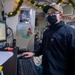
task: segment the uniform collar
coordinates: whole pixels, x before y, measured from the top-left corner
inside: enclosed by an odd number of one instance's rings
[[[59,22],[59,23],[52,25],[50,25],[50,29],[55,30],[56,30],[66,24],[62,21]]]

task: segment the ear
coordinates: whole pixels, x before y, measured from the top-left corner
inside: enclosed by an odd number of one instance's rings
[[[60,16],[60,20],[63,16],[63,15],[61,12]]]

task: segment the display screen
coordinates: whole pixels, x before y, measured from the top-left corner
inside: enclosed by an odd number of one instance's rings
[[[6,27],[5,23],[1,22],[0,23],[0,42],[2,42],[6,41]]]

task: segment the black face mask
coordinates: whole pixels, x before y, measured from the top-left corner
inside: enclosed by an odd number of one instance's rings
[[[51,24],[55,24],[57,21],[56,15],[52,15],[51,17],[50,14],[47,18],[48,22]]]

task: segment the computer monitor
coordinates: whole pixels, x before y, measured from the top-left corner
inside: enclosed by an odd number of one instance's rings
[[[6,26],[4,22],[0,22],[0,43],[3,42],[7,41],[6,40]]]

